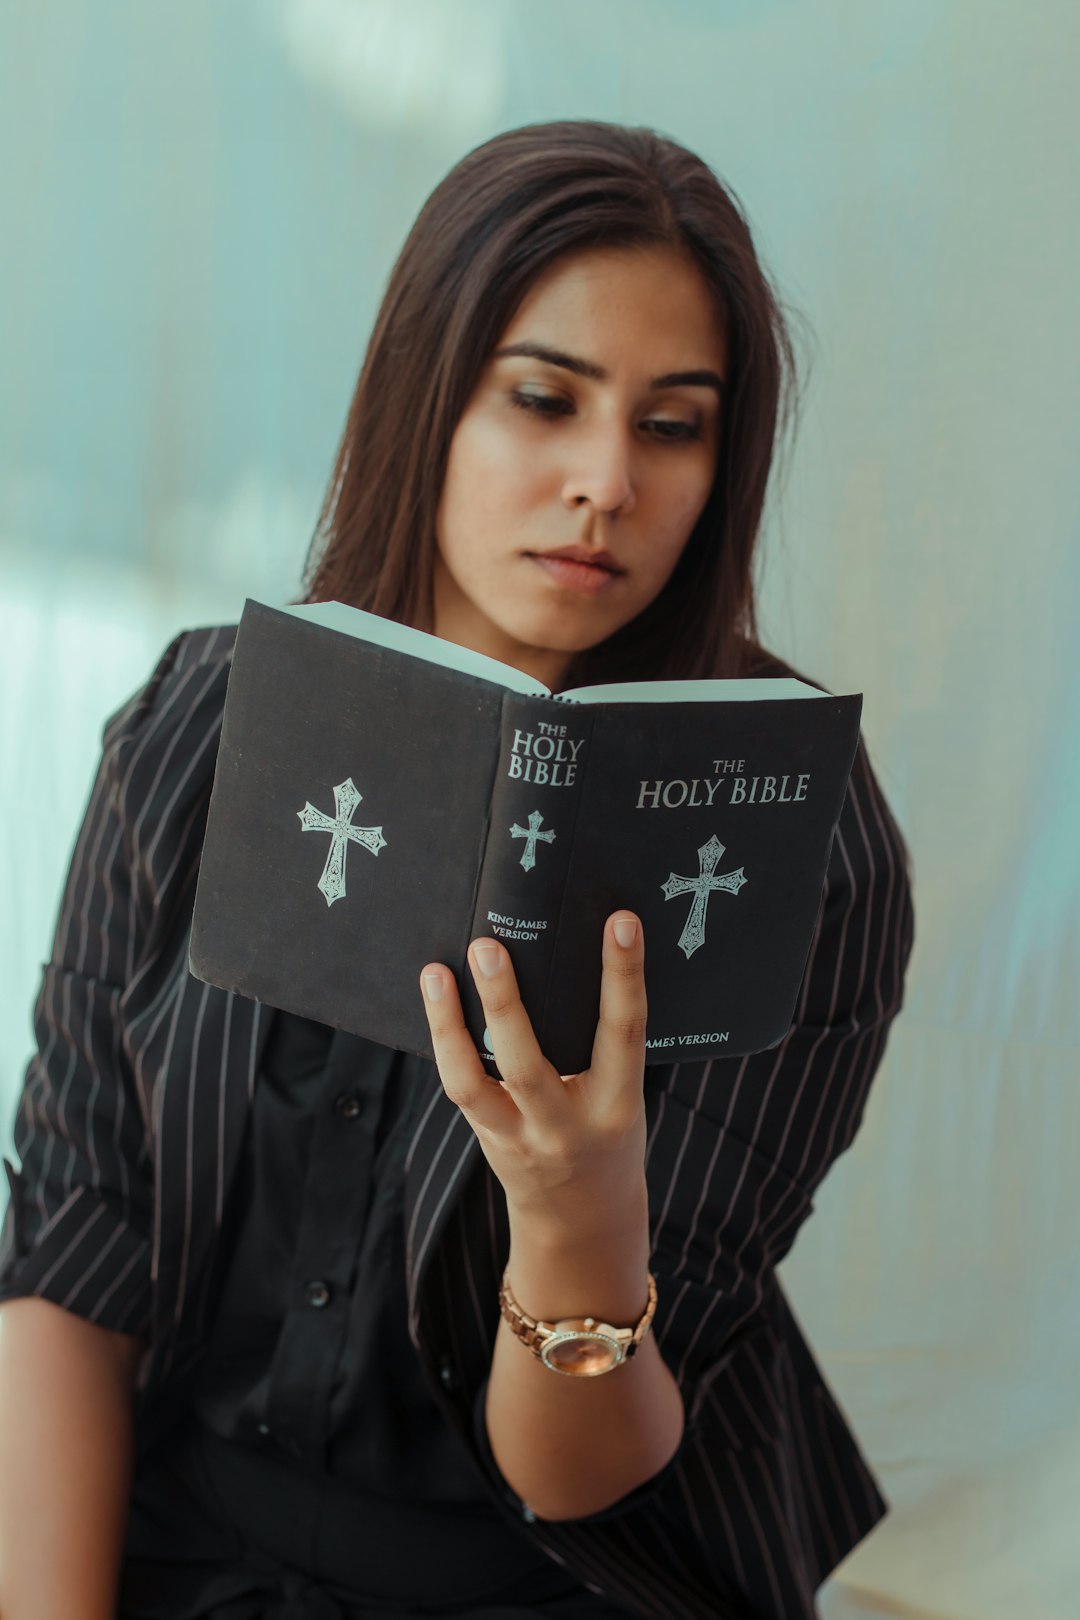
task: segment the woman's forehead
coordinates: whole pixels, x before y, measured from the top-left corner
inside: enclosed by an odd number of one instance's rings
[[[651,246],[591,249],[573,254],[550,265],[528,290],[498,340],[495,353],[521,341],[568,352],[604,368],[604,354],[640,353],[646,366],[655,360],[659,371],[711,365],[722,367],[727,357],[724,325],[715,294],[697,264],[671,247]]]

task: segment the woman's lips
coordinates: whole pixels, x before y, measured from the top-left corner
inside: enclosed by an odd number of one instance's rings
[[[559,558],[553,558],[529,553],[529,557],[560,587],[588,595],[596,595],[612,587],[619,575],[606,567]]]

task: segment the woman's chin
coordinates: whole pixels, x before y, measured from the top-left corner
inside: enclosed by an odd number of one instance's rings
[[[587,650],[610,636],[633,615],[612,610],[612,604],[576,595],[551,593],[551,599],[544,601],[528,600],[522,592],[522,598],[510,605],[505,613],[490,615],[505,634],[527,646],[570,654]]]
[[[506,634],[523,647],[539,653],[560,654],[567,657],[590,649],[611,635],[617,626],[588,627],[567,623],[565,619],[552,621],[546,618],[533,621],[517,622],[512,626],[507,623]]]

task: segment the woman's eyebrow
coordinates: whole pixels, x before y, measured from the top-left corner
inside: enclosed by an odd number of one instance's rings
[[[525,341],[498,348],[493,355],[494,359],[519,356],[537,359],[543,362],[566,369],[575,374],[590,380],[607,381],[610,374],[594,362],[559,351],[538,343]],[[722,396],[726,380],[716,372],[707,368],[665,374],[651,379],[649,386],[654,389],[682,386],[711,386]]]

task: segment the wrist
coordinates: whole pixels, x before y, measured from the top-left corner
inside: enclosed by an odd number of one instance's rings
[[[650,1250],[647,1207],[628,1213],[605,1227],[586,1230],[511,1215],[507,1277],[515,1298],[530,1315],[548,1322],[587,1314],[619,1326],[639,1318],[647,1302]]]
[[[647,1257],[649,1218],[647,1185],[643,1174],[633,1186],[620,1188],[617,1195],[611,1196],[591,1188],[588,1195],[561,1199],[549,1196],[541,1202],[519,1203],[507,1196],[507,1213],[511,1239],[539,1253],[548,1252],[557,1257],[567,1257],[584,1248],[601,1255],[638,1243],[643,1244]]]

